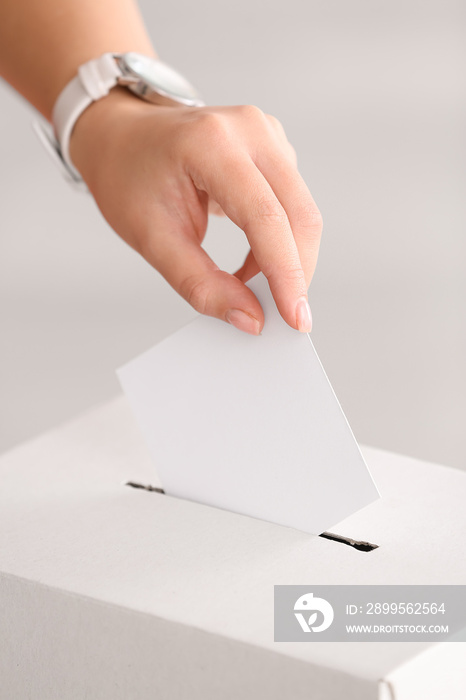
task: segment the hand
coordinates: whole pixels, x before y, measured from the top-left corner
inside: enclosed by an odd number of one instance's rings
[[[311,330],[311,317],[306,293],[316,264],[322,227],[321,216],[305,183],[296,168],[296,156],[278,120],[251,106],[186,108],[154,106],[135,97],[122,88],[115,88],[107,97],[88,108],[77,122],[70,144],[71,159],[85,180],[103,215],[117,233],[163,275],[166,279],[198,312],[222,319],[249,333],[260,334],[265,317],[258,301],[244,283],[261,270],[267,278],[279,311],[289,325],[301,331]],[[206,232],[209,211],[227,215],[247,236],[251,249],[242,268],[234,276],[220,270],[201,246]]]

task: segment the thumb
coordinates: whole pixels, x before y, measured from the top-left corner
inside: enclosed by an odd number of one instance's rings
[[[145,249],[145,257],[165,278],[174,289],[195,309],[200,313],[226,321],[240,330],[255,335],[261,334],[264,323],[264,314],[259,302],[251,290],[235,276],[219,269],[201,246],[197,239],[177,231],[169,231],[165,222],[162,236],[157,237],[157,242]]]

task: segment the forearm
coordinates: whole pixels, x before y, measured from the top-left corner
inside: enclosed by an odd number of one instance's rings
[[[81,64],[106,52],[136,51],[148,55],[155,55],[136,3],[132,0],[1,0],[0,5],[0,75],[4,78],[49,120],[57,97],[67,82],[73,78]]]

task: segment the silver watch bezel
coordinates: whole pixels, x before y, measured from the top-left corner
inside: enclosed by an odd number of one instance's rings
[[[157,59],[133,52],[119,54],[113,54],[122,75],[118,79],[118,84],[126,87],[139,97],[152,103],[162,105],[171,105],[175,104],[193,107],[203,106],[204,104],[196,90],[182,75],[166,64]],[[177,74],[188,87],[196,96],[194,97],[180,95],[171,91],[165,86],[157,84],[156,86],[149,83],[128,64],[127,56],[138,56],[145,61],[149,60],[157,64],[165,66],[171,71]]]

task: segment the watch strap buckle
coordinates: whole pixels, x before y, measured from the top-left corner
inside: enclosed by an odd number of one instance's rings
[[[32,127],[45,149],[66,180],[70,184],[79,191],[88,192],[88,188],[82,178],[75,175],[63,158],[59,144],[55,136],[52,126],[43,120],[36,119],[32,121]]]
[[[91,60],[80,66],[78,70],[78,74],[84,89],[92,100],[96,101],[106,96],[115,85],[122,74],[113,54],[107,53],[97,59]]]

